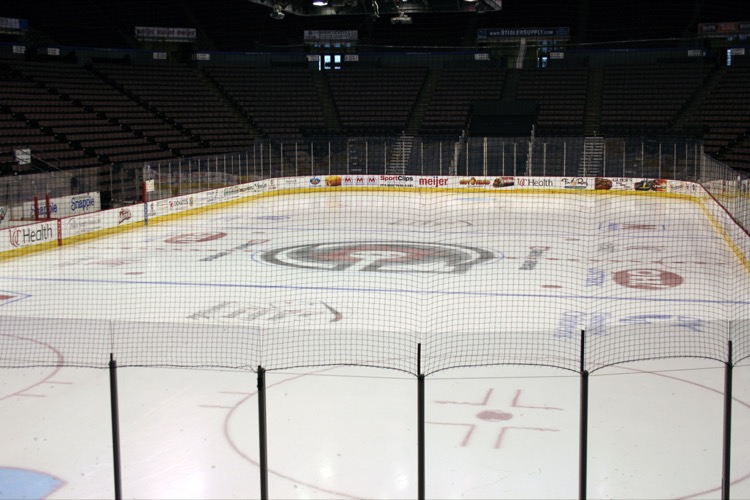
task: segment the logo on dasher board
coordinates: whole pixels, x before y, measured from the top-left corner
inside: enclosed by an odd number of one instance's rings
[[[13,229],[9,231],[10,244],[15,247],[38,243],[51,240],[56,236],[55,232],[49,224],[45,224],[34,228],[27,228]]]

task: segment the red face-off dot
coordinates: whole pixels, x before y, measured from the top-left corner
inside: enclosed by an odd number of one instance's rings
[[[498,410],[485,410],[477,413],[477,418],[484,421],[493,422],[503,421],[510,420],[513,416],[512,414]]]

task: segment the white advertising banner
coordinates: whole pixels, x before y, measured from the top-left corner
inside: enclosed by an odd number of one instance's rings
[[[416,176],[402,175],[380,175],[376,177],[378,178],[379,186],[388,187],[418,187],[418,182]]]
[[[558,178],[525,177],[515,177],[516,187],[523,189],[559,189],[564,187],[562,179]]]
[[[706,192],[699,184],[691,182],[683,181],[679,181],[669,180],[667,183],[667,191],[672,193],[689,195],[696,196],[706,196]]]
[[[65,218],[60,220],[63,242],[67,238],[95,232],[102,230],[125,226],[129,224],[143,222],[144,218],[144,213],[142,205],[132,205],[134,206],[123,207]]]
[[[170,198],[104,211],[99,210],[101,198],[97,192],[51,199],[51,214],[59,219],[14,227],[7,227],[10,208],[0,206],[0,252],[7,251],[53,241],[87,234],[135,223],[143,223],[146,218],[159,217],[278,190],[287,190],[317,188],[330,189],[373,187],[388,188],[413,187],[423,189],[436,189],[440,188],[498,190],[529,189],[638,191],[665,192],[695,196],[723,229],[726,235],[745,253],[750,253],[748,239],[722,207],[713,200],[700,184],[684,181],[653,179],[605,177],[546,177],[478,176],[472,177],[351,174],[270,179]],[[720,198],[731,186],[734,191],[742,191],[735,183],[717,182],[712,187]],[[33,217],[33,202],[24,205],[24,216]],[[46,201],[39,200],[40,216],[46,215]]]
[[[18,249],[44,243],[53,242],[58,240],[58,221],[47,221],[38,223],[15,227],[0,231],[0,252]]]
[[[190,194],[190,195],[179,196],[171,198],[167,200],[168,213],[175,213],[194,208],[194,195]]]
[[[418,182],[419,187],[425,187],[429,188],[431,187],[436,188],[449,187],[449,183],[452,178],[445,176],[434,176],[430,177],[419,177]]]
[[[10,207],[4,206],[0,206],[0,229],[9,227],[9,223],[11,210]]]
[[[630,178],[606,177],[596,177],[594,180],[594,190],[604,190],[619,191],[628,190],[632,191],[634,188],[634,179]]]
[[[249,183],[228,187],[222,189],[223,195],[223,200],[226,201],[237,199],[252,195],[256,192],[257,188],[252,186],[256,183]]]
[[[288,177],[285,177],[277,179],[277,187],[279,190],[300,189],[298,188],[308,187],[308,178]]]
[[[77,195],[54,198],[50,198],[50,216],[47,215],[47,204],[45,198],[38,198],[39,219],[67,217],[84,213],[91,213],[101,210],[101,201],[99,192],[91,192]],[[28,201],[23,204],[23,210],[24,218],[30,220],[36,219],[36,205],[34,201]]]
[[[69,237],[76,236],[101,230],[105,228],[105,218],[103,212],[77,216],[62,219],[62,233],[64,238]]]

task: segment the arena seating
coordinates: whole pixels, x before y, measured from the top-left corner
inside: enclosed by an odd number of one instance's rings
[[[207,66],[205,72],[225,94],[228,99],[241,110],[264,135],[271,138],[300,139],[305,132],[314,131],[320,132],[326,128],[320,103],[312,77],[311,71],[305,68],[283,67],[248,67],[226,66]]]
[[[90,152],[103,163],[111,163],[133,161],[141,159],[159,159],[171,156],[169,152],[114,120],[108,113],[124,105],[131,107],[134,103],[128,101],[125,96],[82,67],[70,64],[35,63],[26,62],[12,66],[16,71],[54,93],[59,102],[54,106],[47,105],[36,113],[41,123],[50,127],[54,133],[63,138],[69,143]]]
[[[750,82],[750,64],[723,68],[714,85],[708,89],[704,98],[702,109],[702,119],[705,127],[704,138],[704,147],[706,152],[719,155],[721,159],[733,164],[746,165],[750,164],[750,139],[748,135],[750,131],[750,101],[747,97],[748,80]]]
[[[506,73],[504,69],[496,68],[486,68],[456,67],[439,70],[434,90],[429,98],[429,105],[425,113],[422,125],[422,132],[428,134],[440,134],[459,135],[466,125],[468,119],[471,102],[476,101],[500,99],[502,92]]]
[[[405,130],[427,74],[427,67],[357,67],[342,71],[330,71],[325,73],[328,81],[335,106],[344,131],[352,134],[373,135],[399,134]]]
[[[88,122],[92,117],[84,109],[75,107],[52,89],[40,85],[14,68],[3,66],[0,70],[0,92],[2,131],[0,138],[0,156],[4,171],[11,167],[16,171],[30,170],[30,165],[15,165],[13,151],[18,148],[32,148],[41,162],[46,163],[49,168],[56,169],[91,166],[99,163],[98,159],[73,146],[57,129],[61,127],[69,127]]]
[[[711,67],[696,63],[667,63],[663,64],[634,64],[609,66],[605,68],[602,93],[601,118],[601,131],[611,134],[663,134],[676,119],[692,97],[699,89]]]
[[[539,113],[537,123],[537,133],[543,134],[568,135],[581,135],[584,131],[584,117],[586,105],[588,70],[584,68],[549,68],[547,69],[534,69],[523,71],[520,76],[520,81],[516,96],[517,100],[528,100],[537,101],[539,108]]]
[[[234,109],[226,104],[207,82],[202,80],[199,73],[186,65],[127,65],[97,64],[92,68],[133,100],[180,131],[182,135],[153,135],[158,142],[167,142],[167,146],[178,151],[180,155],[184,156],[246,149],[255,135]],[[189,141],[182,140],[182,136],[188,137]],[[137,122],[130,124],[137,126]]]
[[[385,65],[353,65],[342,70],[320,72],[305,65],[296,66],[207,64],[202,66],[174,62],[121,64],[96,62],[81,65],[74,62],[31,61],[20,58],[0,59],[0,167],[3,173],[32,169],[15,163],[14,149],[30,146],[43,165],[60,169],[156,160],[247,149],[256,140],[295,140],[332,133],[363,136],[394,135],[406,131],[428,137],[458,137],[466,128],[471,102],[506,99],[538,102],[537,135],[582,135],[591,103],[601,97],[600,132],[609,135],[661,136],[703,128],[706,151],[733,165],[746,168],[750,160],[750,107],[745,88],[750,75],[750,65],[725,66],[702,62],[668,62],[661,64],[619,64],[594,70],[583,67],[511,70],[485,64],[437,67]],[[595,88],[590,88],[593,70],[603,75]]]

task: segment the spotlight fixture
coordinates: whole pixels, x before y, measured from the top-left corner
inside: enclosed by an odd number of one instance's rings
[[[274,4],[272,12],[268,15],[273,19],[278,20],[283,20],[285,16],[285,15],[280,4]]]
[[[328,5],[328,0],[313,0],[312,4],[315,6],[319,7],[323,7]]]

